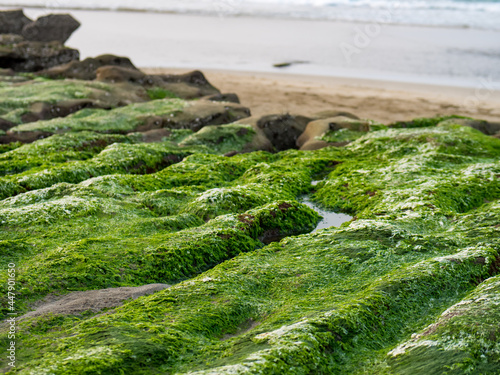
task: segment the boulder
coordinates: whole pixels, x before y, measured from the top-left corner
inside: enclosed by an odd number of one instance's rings
[[[107,55],[101,55],[94,58],[87,58],[82,61],[72,61],[66,64],[54,67],[37,73],[39,75],[48,77],[53,79],[64,78],[70,78],[84,80],[94,80],[97,76],[97,70],[102,67],[121,67],[125,68],[133,73],[140,73],[132,63],[129,58],[106,54]]]
[[[79,53],[77,50],[65,47],[59,42],[38,42],[26,41],[18,36],[3,36],[0,39],[0,68],[11,69],[16,72],[35,72],[55,66],[67,63],[71,61],[79,59]]]
[[[0,11],[0,34],[21,34],[24,27],[28,24],[32,22],[32,20],[25,16],[22,9],[16,10]]]
[[[21,35],[26,39],[31,41],[46,42],[58,41],[63,44],[68,40],[71,35],[81,24],[69,14],[51,14],[39,18],[35,21],[25,25],[22,30]]]

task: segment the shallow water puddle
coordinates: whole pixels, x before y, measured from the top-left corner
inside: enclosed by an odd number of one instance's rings
[[[309,196],[305,196],[300,199],[300,202],[306,205],[314,210],[324,218],[319,222],[317,226],[311,233],[312,233],[320,229],[328,228],[333,226],[338,227],[343,223],[350,221],[353,217],[346,214],[328,211],[323,208],[319,206],[314,202],[310,200]],[[312,184],[314,186],[320,181],[313,181]]]

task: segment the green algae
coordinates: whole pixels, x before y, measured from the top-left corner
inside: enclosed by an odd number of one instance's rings
[[[450,373],[489,373],[498,366],[497,278],[482,281],[498,273],[500,206],[499,166],[500,141],[466,127],[449,125],[370,131],[344,148],[329,148],[308,152],[293,150],[273,154],[258,152],[226,158],[219,155],[196,153],[153,174],[136,175],[129,172],[92,178],[75,185],[65,183],[25,193],[0,201],[0,208],[10,215],[0,245],[3,255],[17,254],[22,300],[35,301],[48,293],[168,281],[180,282],[171,288],[124,304],[103,314],[85,314],[81,316],[46,316],[21,322],[18,373],[184,373],[195,374],[420,373],[419,362],[437,363]],[[330,228],[264,245],[262,241],[311,231],[319,216],[294,200],[309,191],[322,206],[355,214],[355,220],[340,228]],[[311,180],[325,178],[313,188]],[[424,344],[432,339],[437,345]]]
[[[147,117],[156,116],[174,116],[177,112],[181,112],[185,107],[189,105],[186,101],[178,99],[164,99],[141,103],[137,103],[114,109],[110,111],[101,109],[83,109],[75,113],[64,118],[58,118],[50,120],[20,125],[11,129],[12,132],[18,132],[41,131],[54,133],[60,131],[71,131],[75,132],[84,131],[113,132],[131,132],[141,125]]]
[[[143,174],[156,172],[174,163],[180,162],[184,157],[199,150],[187,148],[180,148],[170,143],[128,144],[115,142],[105,148],[91,159],[83,160],[67,161],[50,165],[45,164],[34,166],[39,157],[35,157],[35,161],[31,165],[29,159],[25,159],[18,168],[30,166],[34,167],[17,174],[0,177],[0,197],[4,198],[28,191],[47,187],[62,182],[77,183],[96,176],[109,175],[123,173]],[[102,140],[101,147],[105,145],[107,138],[97,138]],[[9,161],[6,168],[13,168]],[[54,155],[57,159],[60,156],[64,159],[64,155]],[[122,136],[122,141],[131,139]],[[112,140],[113,136],[107,139]],[[88,155],[88,151],[84,152]]]
[[[55,103],[68,100],[77,99],[94,99],[99,103],[101,98],[102,104],[107,104],[104,100],[114,94],[117,90],[113,86],[101,82],[70,80],[59,81],[37,78],[29,82],[4,86],[0,86],[0,117],[18,124],[22,122],[20,117],[24,114],[29,112],[32,104],[37,103]]]
[[[243,150],[245,145],[251,141],[255,132],[251,126],[242,124],[229,124],[217,126],[215,125],[205,127],[199,131],[189,136],[180,142],[180,145],[184,146],[203,145],[208,147],[215,152],[224,154],[233,151],[239,151]]]

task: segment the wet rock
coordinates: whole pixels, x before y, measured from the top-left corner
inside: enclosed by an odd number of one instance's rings
[[[46,42],[57,41],[64,44],[71,35],[81,24],[69,14],[50,14],[39,18],[35,21],[27,24],[23,27],[21,35],[27,40],[33,41]]]
[[[453,124],[465,126],[473,128],[482,132],[487,135],[494,135],[500,131],[500,123],[495,123],[482,120],[471,119],[461,118],[453,118],[455,119],[450,119],[440,122],[437,126],[453,125]]]
[[[110,106],[100,105],[97,101],[88,99],[77,99],[73,100],[70,100],[53,103],[36,102],[31,105],[30,111],[21,117],[23,123],[35,122],[35,121],[52,119],[59,117],[65,117],[72,113],[73,113],[85,108],[99,108],[110,109]]]
[[[24,27],[28,24],[32,22],[32,20],[25,16],[22,9],[16,10],[0,11],[0,34],[21,34]]]
[[[231,93],[221,93],[223,94],[218,94],[206,97],[207,100],[213,101],[230,102],[239,104],[240,102],[239,98],[237,94]]]
[[[282,114],[278,114],[274,115],[270,115],[264,116],[257,120],[256,124],[258,128],[260,128],[278,151],[294,148],[297,148],[296,143],[297,139],[304,131],[311,119],[300,115]]]
[[[122,67],[131,72],[128,74],[136,74],[140,73],[132,63],[129,58],[106,54],[107,55],[101,55],[94,58],[87,58],[82,61],[73,61],[63,65],[54,67],[37,73],[38,75],[42,75],[53,79],[64,78],[70,78],[84,80],[94,80],[97,76],[97,70],[102,67]],[[128,81],[126,78],[121,80],[115,80],[118,82]],[[100,80],[110,82],[111,80]]]
[[[54,41],[46,43],[42,42],[25,41],[19,36],[3,36],[0,40],[0,68],[11,69],[16,72],[35,72],[55,66],[67,63],[71,61],[79,59],[79,53],[77,50],[65,47],[59,42]]]

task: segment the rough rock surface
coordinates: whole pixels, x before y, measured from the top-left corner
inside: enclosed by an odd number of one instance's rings
[[[32,22],[32,20],[25,16],[22,10],[19,9],[17,10],[0,11],[0,34],[21,34],[24,26]]]
[[[92,80],[96,79],[96,72],[98,68],[105,66],[117,66],[127,68],[133,71],[138,71],[132,63],[129,58],[107,54],[105,55],[101,55],[94,58],[87,58],[82,61],[74,61],[39,72],[36,74],[54,79],[67,78],[86,80]]]
[[[23,28],[21,34],[25,39],[30,41],[47,42],[57,41],[63,45],[71,35],[81,24],[69,14],[51,14],[38,18],[37,20],[27,24]]]
[[[148,89],[152,89],[151,94],[155,98],[163,98],[167,96],[173,96],[185,99],[190,99],[199,98],[210,95],[220,95],[219,90],[212,86],[201,72],[195,71],[179,75],[149,75],[137,70],[119,66],[104,66],[96,70],[96,78],[98,81],[112,83],[126,82],[140,85]]]
[[[138,287],[121,287],[87,291],[79,291],[70,293],[61,297],[52,296],[44,299],[35,310],[24,315],[19,319],[24,319],[36,317],[48,314],[59,315],[77,315],[83,312],[93,311],[94,313],[107,308],[111,308],[119,306],[126,300],[133,300],[143,296],[171,287],[167,284],[149,284]]]
[[[77,50],[65,47],[59,42],[43,42],[27,41],[18,36],[2,35],[0,38],[0,68],[12,69],[17,72],[34,72],[70,62],[79,59],[79,53]]]

